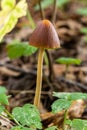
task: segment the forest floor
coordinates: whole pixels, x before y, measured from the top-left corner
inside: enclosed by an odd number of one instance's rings
[[[61,123],[63,120],[63,112],[57,114],[53,114],[49,111],[51,111],[51,105],[55,99],[52,95],[53,92],[87,92],[87,41],[83,40],[86,36],[80,31],[82,27],[87,27],[87,16],[77,14],[76,11],[77,8],[84,7],[84,4],[82,3],[72,1],[68,4],[62,9],[57,9],[57,14],[55,23],[55,27],[59,37],[61,45],[60,49],[53,50],[49,50],[49,54],[51,55],[52,65],[53,71],[51,70],[49,65],[47,66],[44,59],[44,65],[43,72],[44,70],[43,79],[43,85],[41,97],[40,110],[43,124],[45,129],[49,126],[54,125],[60,125],[61,127]],[[3,44],[0,44],[0,86],[6,86],[8,95],[11,95],[9,102],[10,105],[6,107],[10,111],[16,106],[22,106],[26,103],[33,103],[35,91],[36,77],[37,73],[36,75],[37,59],[38,51],[34,54],[32,56],[26,57],[23,56],[17,59],[15,59],[11,60],[8,56],[6,50],[6,46],[14,39],[20,40],[23,41],[28,41],[29,37],[33,30],[29,27],[26,27],[29,23],[27,18],[25,17],[20,19],[18,23],[12,32],[6,35],[3,41]],[[76,101],[70,109],[69,112],[69,116],[71,119],[74,118],[86,119],[87,121],[87,109],[84,110],[84,104],[82,100],[80,101]],[[62,57],[70,57],[77,58],[81,59],[81,65],[74,65],[70,66],[67,74],[65,78],[64,76],[65,70],[65,65],[61,65],[56,63],[56,59]],[[30,9],[33,18],[34,18],[36,24],[40,19],[41,21],[40,12],[38,11],[32,11],[32,6]],[[45,17],[51,21],[53,9],[51,6],[46,9],[45,10]],[[11,125],[9,121],[5,121],[1,119],[4,123],[4,127],[6,125],[5,129],[11,127]],[[4,128],[2,123],[1,127]],[[53,74],[55,75],[53,78]]]

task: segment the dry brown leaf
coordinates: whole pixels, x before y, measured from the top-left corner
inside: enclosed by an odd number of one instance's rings
[[[46,128],[50,126],[55,126],[53,125],[60,127],[61,128],[63,121],[64,116],[64,112],[61,112],[54,114],[51,112],[47,112],[49,113],[41,114],[41,116],[43,124],[43,126],[47,127]]]
[[[3,127],[4,128],[5,127],[5,130],[10,129],[12,126],[11,122],[10,121],[10,120],[4,117],[0,116],[0,123],[1,123],[0,127]],[[1,128],[0,129],[1,130]],[[3,129],[3,130],[4,130],[4,129]]]
[[[74,101],[70,108],[68,112],[69,117],[72,118],[80,118],[82,115],[84,111],[85,106],[85,102],[82,100],[76,100],[78,101]]]

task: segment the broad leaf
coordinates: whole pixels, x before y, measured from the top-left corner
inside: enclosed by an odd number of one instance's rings
[[[73,128],[73,130],[87,130],[87,120],[75,119],[74,120],[70,121],[72,120],[68,120],[67,119],[66,124],[70,125],[71,128]]]
[[[17,58],[23,55],[24,52],[26,48],[26,44],[24,42],[22,43],[18,41],[14,40],[12,43],[7,46],[8,57],[9,56],[11,58]]]
[[[62,57],[63,58],[59,58],[55,61],[60,64],[71,65],[71,64],[80,65],[81,64],[81,60],[79,59],[74,58]]]
[[[47,9],[45,8],[49,7],[50,4],[51,6],[54,2],[54,0],[43,0],[42,2],[41,0],[42,8],[43,9]],[[57,0],[57,7],[61,8],[62,7],[70,1],[68,0]],[[40,10],[40,8],[38,4],[35,6],[35,10]]]
[[[7,91],[5,87],[1,86],[0,87],[0,94],[5,93],[7,92],[5,91]]]
[[[22,56],[27,56],[32,54],[38,49],[34,47],[29,45],[27,42],[21,42],[16,40],[15,39],[12,43],[7,46],[7,51],[8,55],[11,59],[14,58],[18,58]]]
[[[81,32],[85,34],[87,34],[87,27],[84,28],[84,27],[80,29],[80,33]]]
[[[8,10],[9,11],[13,9],[16,3],[16,0],[1,0],[1,6],[2,10],[6,10],[7,11]]]
[[[42,3],[42,9],[47,9],[45,8],[49,7],[49,5],[53,4],[54,0],[44,0],[40,3]],[[38,4],[35,6],[35,10],[40,10],[40,8]]]
[[[13,109],[12,114],[17,121],[21,123],[21,125],[35,128],[42,129],[42,126],[39,112],[37,108],[33,105],[29,104],[26,104],[22,107],[17,107]]]
[[[5,95],[7,94],[2,94],[4,93],[0,94],[0,104],[7,105],[9,104],[8,100],[8,96]]]
[[[71,101],[81,99],[87,99],[87,93],[83,93],[75,92],[70,93],[66,92],[55,92],[54,91],[53,96],[55,96],[59,98],[66,99]]]
[[[82,15],[87,16],[87,8],[80,8],[76,10],[76,13]]]
[[[27,44],[26,49],[24,50],[24,54],[22,55],[27,56],[31,55],[37,51],[37,48]]]
[[[55,113],[59,112],[63,110],[67,110],[71,105],[72,102],[65,99],[59,99],[55,101],[54,102],[52,105],[52,112]]]
[[[27,5],[26,0],[20,0],[16,5],[16,1],[14,0],[8,0],[10,1],[6,0],[1,0],[1,8],[2,10],[0,12],[0,43],[1,41],[5,35],[13,29],[16,24],[18,20],[18,18],[19,18],[26,15]]]
[[[5,109],[6,108],[2,105],[0,105],[0,115]]]
[[[70,95],[70,93],[66,92],[53,92],[53,96],[63,99],[69,99]]]
[[[54,126],[50,127],[44,130],[57,130],[57,126]]]
[[[32,128],[28,128],[20,126],[14,126],[16,127],[12,127],[11,130],[34,130]]]
[[[17,5],[16,5],[14,10],[13,11],[13,15],[14,13],[16,17],[19,18],[26,15],[27,7],[27,5],[26,0],[20,0]]]
[[[57,7],[62,7],[70,1],[68,0],[57,0]]]

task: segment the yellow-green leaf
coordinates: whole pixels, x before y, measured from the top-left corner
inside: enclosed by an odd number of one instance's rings
[[[27,7],[26,0],[21,0],[16,6],[14,10],[13,11],[13,12],[17,18],[19,18],[26,15],[26,9]]]
[[[6,34],[11,31],[14,27],[18,20],[17,19],[13,14],[12,12],[7,18],[3,27],[1,28],[0,33],[0,42],[2,40],[5,35]],[[13,21],[14,21],[14,22],[13,23]]]
[[[10,1],[6,0],[2,0],[1,3],[2,10],[0,12],[0,43],[1,41],[5,35],[11,31],[15,26],[18,20],[18,18],[19,18],[26,15],[27,9],[27,5],[26,0],[20,0],[17,4],[16,6],[15,1],[16,0],[8,0]]]
[[[16,3],[16,0],[1,0],[1,6],[2,10],[7,10],[5,11],[13,9]]]

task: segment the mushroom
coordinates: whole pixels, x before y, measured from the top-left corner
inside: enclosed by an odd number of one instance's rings
[[[42,72],[43,62],[44,50],[47,49],[51,49],[60,48],[60,42],[56,31],[53,25],[50,21],[45,19],[45,20],[40,21],[37,26],[36,28],[31,35],[29,40],[30,44],[31,45],[39,48],[38,63],[37,70],[37,74],[36,89],[34,101],[34,105],[38,107],[36,108],[39,108],[40,100],[41,91],[42,83]]]

